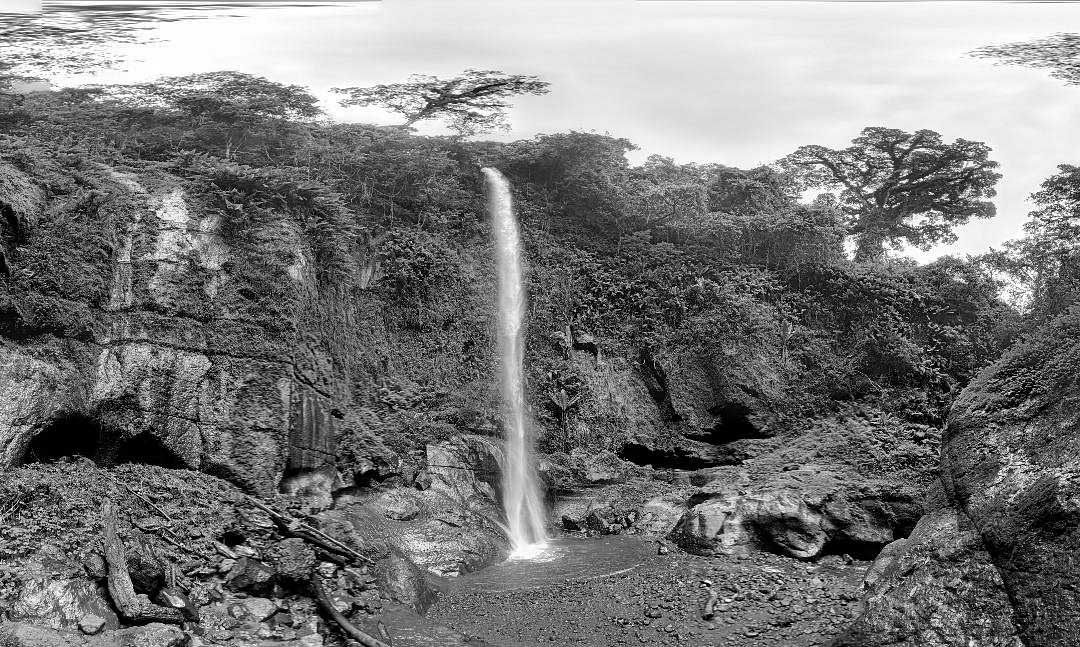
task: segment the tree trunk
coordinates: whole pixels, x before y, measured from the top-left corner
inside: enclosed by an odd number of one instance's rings
[[[886,234],[883,230],[875,228],[868,228],[858,236],[854,260],[859,263],[875,263],[880,262],[884,255],[884,245],[887,238]]]

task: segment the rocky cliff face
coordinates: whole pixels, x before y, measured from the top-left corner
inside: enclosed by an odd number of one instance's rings
[[[882,576],[871,587],[863,612],[844,645],[1075,645],[1080,632],[1075,561],[1079,546],[1077,458],[1080,454],[1080,384],[1075,367],[1080,366],[1080,313],[1074,309],[1014,347],[970,384],[956,401],[944,440],[941,471],[949,496],[946,506],[921,521],[909,541],[882,556],[875,568]]]
[[[1013,603],[1021,635],[1029,645],[1073,645],[1080,634],[1080,577],[1074,568],[1080,545],[1080,373],[1080,311],[1073,310],[1013,349],[966,388],[955,404],[943,454],[943,472],[953,491],[955,503],[978,528]]]
[[[922,518],[909,538],[898,540],[883,550],[863,583],[867,590],[860,616],[835,643],[835,647],[883,647],[887,645],[1013,647],[1021,645],[1013,619],[1011,606],[1000,575],[986,551],[981,537],[964,514],[943,507]]]
[[[90,168],[63,174],[41,162],[20,168],[7,163],[0,167],[0,202],[10,217],[6,219],[3,304],[6,329],[0,341],[0,390],[10,395],[0,407],[0,467],[77,452],[107,462],[145,462],[204,470],[258,492],[272,492],[288,472],[315,470],[333,462],[333,410],[344,394],[334,375],[334,366],[304,308],[317,309],[320,287],[312,268],[310,246],[297,225],[284,217],[261,222],[239,247],[226,241],[219,218],[184,181],[157,170]],[[277,307],[252,317],[261,296],[243,268],[255,263],[263,280],[276,282],[270,293]]]

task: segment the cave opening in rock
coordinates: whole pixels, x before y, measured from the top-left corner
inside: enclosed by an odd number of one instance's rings
[[[830,555],[836,555],[841,556],[846,555],[858,560],[873,561],[886,545],[878,542],[862,541],[841,536],[834,536],[826,543],[818,557],[824,557]]]
[[[749,417],[751,410],[744,405],[733,403],[721,404],[710,409],[709,413],[720,418],[719,422],[709,430],[710,441],[714,444],[722,444],[736,440],[769,437],[751,421]]]
[[[23,463],[54,462],[62,458],[80,456],[95,459],[99,458],[103,433],[99,424],[91,418],[80,414],[72,414],[57,418],[46,428],[31,440],[24,456]]]
[[[117,445],[112,462],[117,464],[126,463],[146,464],[175,469],[180,469],[187,467],[177,454],[163,444],[160,438],[150,432],[143,432],[122,441]]]
[[[655,469],[695,470],[717,465],[716,461],[686,451],[680,447],[660,448],[633,442],[624,443],[618,455],[623,459],[641,466],[651,466]]]
[[[247,538],[244,533],[236,529],[227,529],[220,534],[218,539],[221,543],[230,548],[233,548],[246,542]]]

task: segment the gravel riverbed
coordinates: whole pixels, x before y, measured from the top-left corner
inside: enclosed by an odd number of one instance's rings
[[[829,556],[814,564],[761,552],[745,557],[702,557],[674,551],[659,555],[655,545],[632,538],[621,539],[637,556],[630,564],[599,573],[577,567],[578,574],[564,573],[567,567],[551,562],[552,576],[514,583],[508,574],[502,582],[482,572],[472,581],[469,575],[447,585],[437,604],[428,612],[428,619],[479,639],[486,644],[506,647],[543,644],[601,647],[626,645],[747,646],[780,645],[796,647],[824,645],[835,637],[856,612],[861,582],[870,562],[853,561],[840,556]],[[711,588],[717,595],[713,618],[705,619],[702,613]]]

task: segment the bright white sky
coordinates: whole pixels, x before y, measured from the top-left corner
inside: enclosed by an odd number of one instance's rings
[[[1067,87],[1041,70],[999,66],[964,54],[982,45],[1033,39],[1064,31],[1080,32],[1080,4],[1057,3],[909,2],[748,2],[593,0],[389,0],[318,7],[286,7],[228,10],[237,17],[167,23],[155,31],[165,42],[129,52],[140,61],[100,79],[110,81],[233,68],[308,87],[330,101],[329,87],[397,82],[414,73],[450,75],[469,67],[539,75],[553,84],[550,95],[520,98],[513,114],[514,129],[498,139],[512,139],[571,129],[607,133],[632,139],[642,150],[634,160],[656,152],[684,161],[705,161],[745,167],[771,162],[805,143],[841,147],[867,125],[936,130],[949,140],[959,137],[989,142],[1004,174],[997,197],[999,217],[965,226],[956,245],[916,256],[929,259],[944,253],[977,253],[1017,235],[1030,207],[1025,198],[1062,162],[1080,162],[1080,87]],[[395,119],[376,110],[344,109],[326,105],[335,118],[393,123]]]

